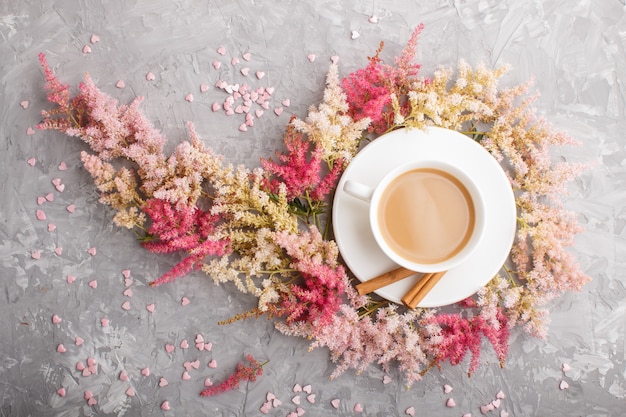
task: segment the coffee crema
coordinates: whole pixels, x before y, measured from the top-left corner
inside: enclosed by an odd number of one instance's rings
[[[475,226],[475,207],[469,191],[456,177],[442,170],[431,168],[418,168],[401,174],[386,187],[381,196],[377,216],[381,234],[388,246],[401,257],[411,262],[425,264],[432,264],[442,262],[458,254],[470,240]]]

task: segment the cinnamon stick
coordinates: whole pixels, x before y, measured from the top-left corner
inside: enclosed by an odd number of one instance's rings
[[[402,301],[408,308],[413,309],[417,307],[417,306],[434,287],[440,279],[444,276],[447,271],[440,272],[429,274],[425,274],[415,286],[409,290],[402,299]]]
[[[355,287],[360,295],[364,295],[401,280],[416,273],[416,272],[400,266],[399,268],[389,271],[369,280],[362,282]]]

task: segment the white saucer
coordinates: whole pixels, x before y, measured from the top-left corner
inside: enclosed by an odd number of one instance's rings
[[[490,281],[500,269],[508,257],[516,231],[516,209],[514,197],[509,181],[498,162],[479,144],[461,133],[441,128],[429,128],[425,131],[400,129],[379,137],[360,151],[347,168],[339,182],[334,200],[332,216],[335,238],[344,261],[348,267],[359,280],[365,281],[399,267],[384,254],[375,241],[368,220],[368,204],[346,194],[343,190],[344,182],[351,179],[374,187],[388,171],[397,166],[412,161],[423,159],[437,159],[456,165],[472,177],[480,188],[485,203],[487,220],[484,237],[470,260],[463,264],[450,270],[428,294],[418,306],[423,307],[437,307],[454,303],[470,296]],[[420,274],[416,275],[377,290],[377,294],[392,302],[401,303],[401,298],[417,281]]]

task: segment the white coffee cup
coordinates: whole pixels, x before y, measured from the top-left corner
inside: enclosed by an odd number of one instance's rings
[[[461,264],[469,258],[479,244],[485,228],[485,212],[483,199],[479,189],[473,180],[463,171],[454,165],[438,160],[425,160],[408,163],[392,170],[373,188],[367,185],[351,180],[345,182],[343,189],[347,194],[369,203],[369,223],[375,239],[382,251],[397,264],[411,270],[427,273],[447,271]]]

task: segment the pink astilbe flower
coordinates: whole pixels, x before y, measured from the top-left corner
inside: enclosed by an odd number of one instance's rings
[[[400,57],[395,58],[395,66],[384,64],[379,56],[384,45],[382,42],[374,57],[370,57],[368,66],[352,73],[342,80],[342,84],[350,106],[349,113],[356,121],[367,117],[372,121],[369,130],[378,133],[383,133],[392,125],[395,115],[391,105],[394,97],[399,98],[407,94],[411,81],[415,80],[421,65],[411,63],[416,53],[417,39],[424,26],[420,24],[414,31]]]
[[[441,338],[438,344],[434,345],[436,362],[442,362],[447,360],[453,365],[458,365],[465,357],[467,353],[472,353],[468,372],[471,374],[478,368],[479,364],[482,336],[486,337],[492,345],[502,367],[508,354],[508,343],[509,333],[508,320],[501,310],[496,313],[497,325],[486,319],[482,314],[469,318],[463,317],[459,314],[441,314],[432,317],[432,321],[441,327]]]
[[[342,302],[341,298],[344,292],[348,281],[345,268],[337,263],[338,251],[333,241],[325,241],[315,226],[310,226],[309,232],[301,232],[297,234],[281,232],[276,235],[276,243],[283,248],[292,259],[292,267],[301,273],[303,280],[303,284],[290,284],[291,294],[285,294],[278,312],[285,315],[288,323],[303,321],[309,322],[321,326],[329,324]]]
[[[252,355],[246,355],[246,361],[251,365],[244,365],[244,363],[239,363],[235,371],[226,379],[220,383],[206,388],[199,394],[202,396],[212,396],[231,390],[237,389],[242,381],[247,381],[252,382],[256,381],[258,377],[262,375],[264,364],[259,363]]]
[[[177,208],[166,201],[158,199],[152,199],[147,201],[143,209],[152,222],[148,232],[152,240],[146,241],[141,244],[148,250],[157,253],[169,253],[181,251],[189,252],[188,256],[177,264],[169,271],[156,280],[150,283],[151,286],[157,286],[172,281],[178,277],[183,276],[199,265],[206,256],[215,255],[222,256],[230,251],[228,240],[218,240],[212,234],[219,217],[203,211],[198,208],[191,208],[187,207]]]
[[[273,192],[277,192],[281,181],[287,188],[287,198],[291,200],[306,195],[315,201],[323,201],[334,188],[343,168],[343,162],[339,160],[335,161],[331,170],[323,175],[323,148],[318,144],[311,152],[311,141],[305,140],[303,134],[295,130],[294,126],[290,123],[283,137],[288,153],[276,153],[279,163],[271,160],[262,160],[262,167],[275,177],[270,180],[270,188]]]

